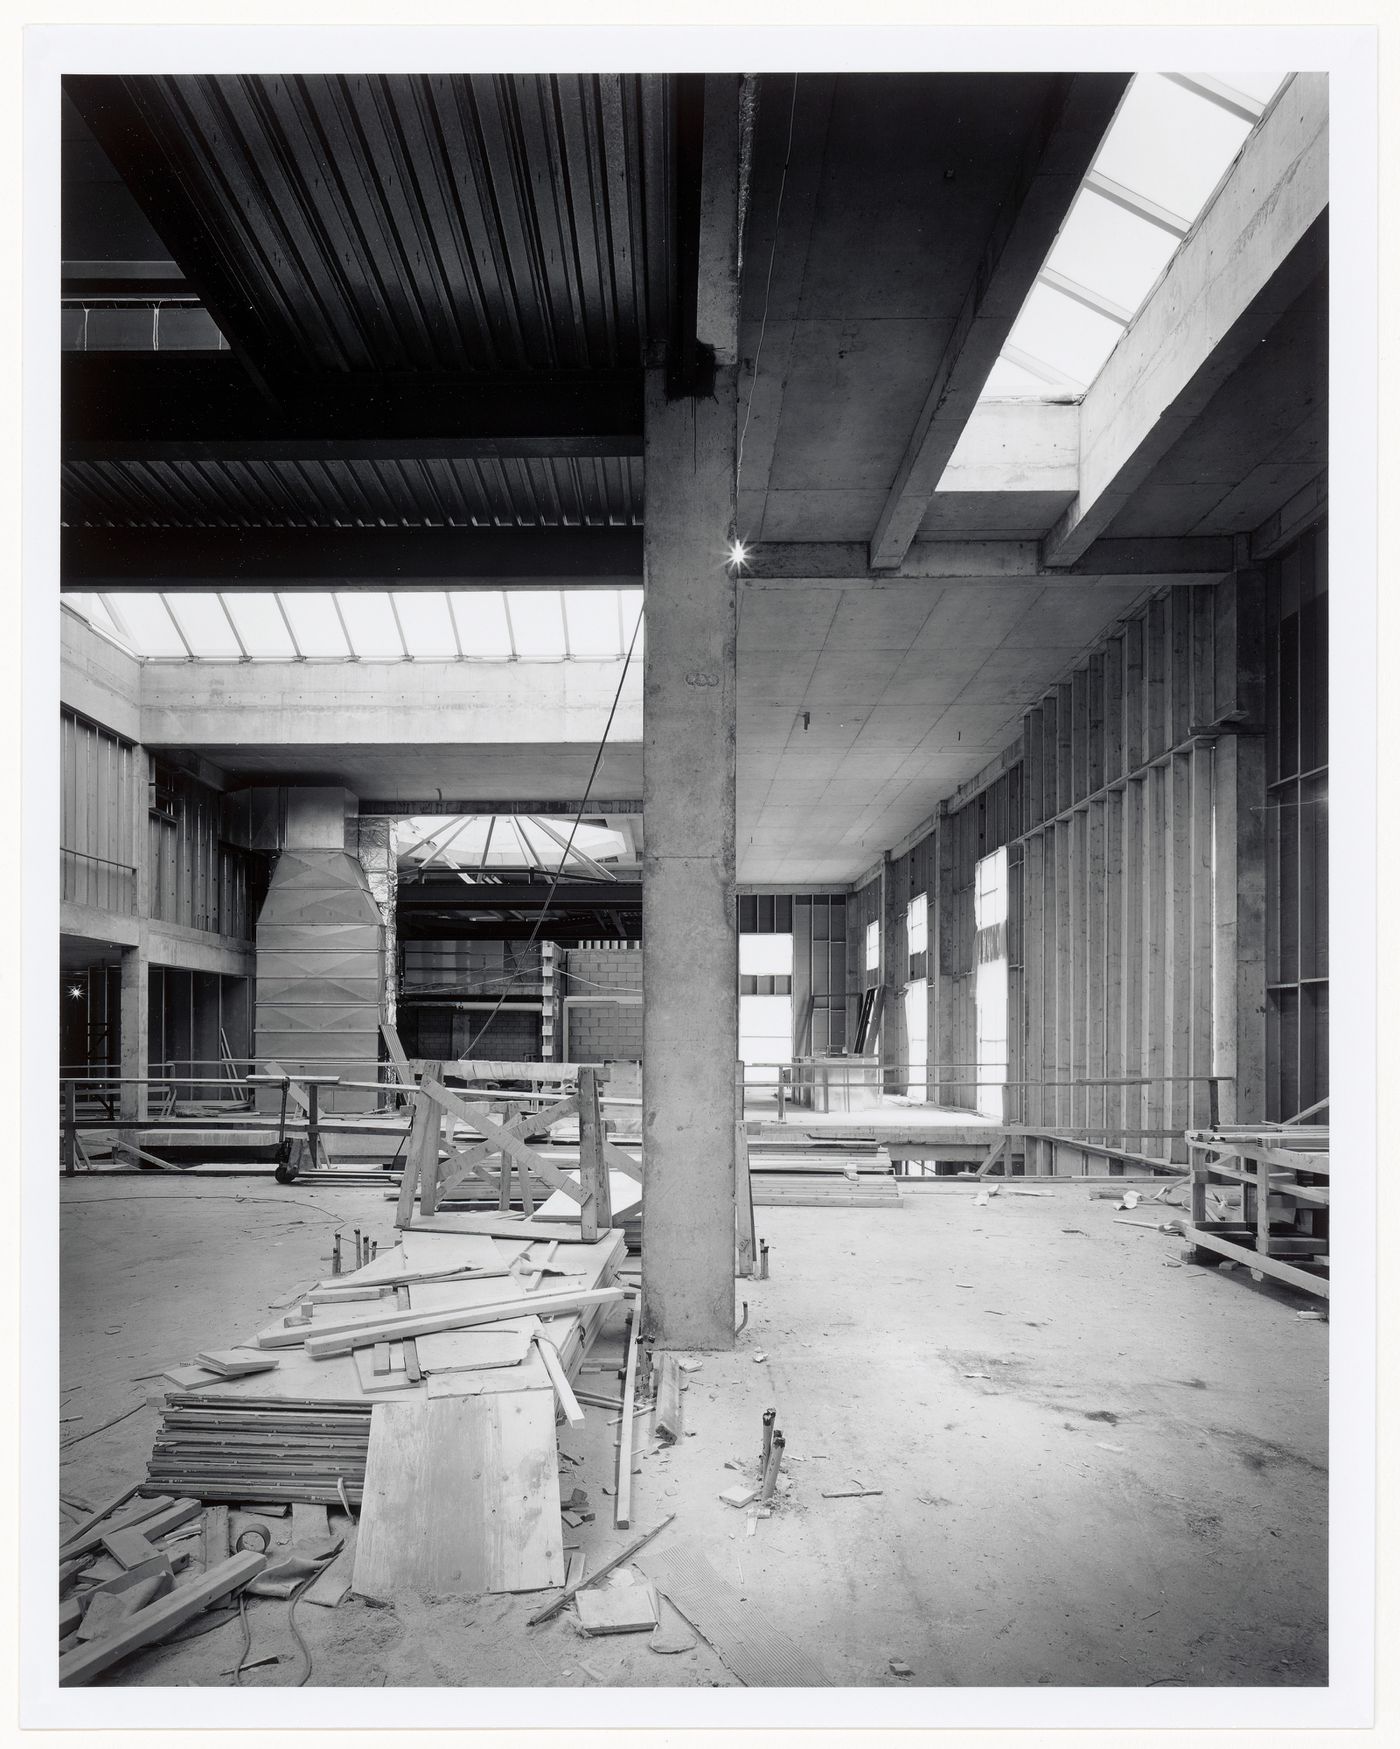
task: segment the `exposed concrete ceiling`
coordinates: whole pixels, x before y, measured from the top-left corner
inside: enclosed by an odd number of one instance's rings
[[[740,881],[754,883],[851,880],[933,810],[939,800],[980,770],[1019,732],[1022,711],[1144,593],[1140,583],[973,582],[900,583],[778,589],[751,585],[742,595],[739,638],[737,843]]]

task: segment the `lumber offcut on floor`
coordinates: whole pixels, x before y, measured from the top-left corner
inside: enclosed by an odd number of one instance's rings
[[[1326,1680],[1326,1323],[1295,1316],[1316,1303],[1288,1290],[1179,1264],[1180,1240],[1116,1223],[1113,1203],[1080,1188],[977,1204],[971,1183],[903,1197],[903,1209],[761,1208],[757,1232],[770,1244],[770,1279],[736,1284],[750,1317],[734,1354],[690,1357],[682,1439],[661,1447],[639,1414],[629,1531],[613,1528],[613,1409],[589,1406],[583,1428],[560,1428],[561,1492],[583,1489],[594,1516],[564,1531],[594,1570],[672,1512],[653,1550],[697,1546],[722,1583],[814,1658],[836,1685],[1306,1686]],[[293,1288],[324,1276],[332,1232],[359,1224],[387,1242],[391,1209],[376,1193],[162,1180],[76,1180],[62,1187],[63,1494],[95,1503],[143,1473],[158,1418],[139,1378],[265,1326]],[[315,1660],[314,1685],[731,1686],[739,1677],[664,1604],[663,1627],[689,1650],[658,1656],[643,1633],[578,1640],[571,1608],[533,1629],[524,1626],[546,1592],[489,1599],[399,1597],[384,1609],[355,1598],[298,1615]],[[117,1684],[226,1686],[242,1640],[236,1620],[192,1641],[143,1651],[99,1680]],[[768,1405],[785,1435],[789,1484],[776,1515],[755,1525],[718,1495],[751,1477]],[[253,1602],[254,1654],[286,1657],[247,1678],[275,1686],[293,1669],[282,1604]],[[591,1370],[579,1383],[605,1399],[621,1396],[617,1375]],[[598,1365],[620,1360],[620,1319],[594,1349]]]

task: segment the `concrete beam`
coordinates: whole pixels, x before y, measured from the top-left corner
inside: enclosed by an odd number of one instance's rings
[[[1077,492],[1079,484],[1079,408],[1070,403],[1026,400],[986,400],[975,403],[939,482],[937,492]]]
[[[141,662],[97,632],[74,611],[60,613],[60,646],[59,683],[61,704],[133,742],[140,739]]]
[[[1228,537],[1099,541],[1082,561],[1052,566],[1044,561],[1039,543],[1031,540],[927,541],[914,543],[897,569],[875,571],[868,566],[868,550],[860,543],[760,543],[753,549],[743,577],[746,586],[873,582],[994,579],[1042,582],[1054,579],[1099,581],[1126,578],[1151,582],[1192,584],[1216,582],[1231,570],[1234,546]]]
[[[738,250],[741,225],[739,167],[743,82],[737,74],[712,74],[705,77],[703,137],[700,194],[700,234],[697,282],[696,337],[698,344],[710,347],[719,366],[735,365],[738,358],[739,293]]]
[[[237,746],[246,750],[300,747],[401,746],[406,752],[434,747],[577,743],[594,745],[601,739],[621,676],[621,661],[530,663],[347,663],[147,663],[142,670],[140,741],[151,747]],[[608,741],[611,747],[641,742],[642,664],[632,664]]]
[[[898,567],[914,540],[928,506],[982,390],[1124,94],[1129,78],[1120,74],[1083,74],[1056,80],[1003,203],[913,429],[870,544],[870,567],[879,571]]]
[[[1205,408],[1211,398],[1326,265],[1328,185],[1328,82],[1325,74],[1296,74],[1283,86],[1218,190],[1081,403],[1079,496],[1043,544],[1044,562],[1059,569],[1081,561],[1159,461]]]

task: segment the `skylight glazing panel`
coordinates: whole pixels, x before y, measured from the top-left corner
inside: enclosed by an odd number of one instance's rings
[[[997,360],[982,390],[982,398],[1048,398],[1054,393],[1050,384],[1004,358]]]
[[[1222,83],[1267,106],[1286,76],[1286,72],[1275,72],[1252,70],[1248,72],[1228,71],[1217,75]]]
[[[288,592],[280,596],[302,654],[311,658],[346,658],[351,654],[337,616],[334,602],[328,592]]]
[[[457,646],[445,592],[404,590],[393,592],[393,601],[409,653],[417,660],[442,660],[456,658]]]
[[[1176,250],[1177,240],[1158,227],[1087,190],[1080,193],[1048,259],[1047,266],[1134,313]]]
[[[576,657],[615,658],[620,655],[621,626],[617,591],[602,589],[565,591],[563,595],[570,654]]]
[[[157,594],[123,592],[115,607],[115,613],[118,617],[118,627],[137,654],[149,657],[186,657],[185,646],[163,603]]]
[[[1251,124],[1157,74],[1140,74],[1134,79],[1096,160],[1095,170],[1192,222],[1251,130]]]
[[[336,598],[355,654],[363,659],[400,660],[404,654],[404,645],[399,633],[388,591],[337,591]]]
[[[246,650],[251,657],[269,659],[293,659],[296,653],[273,593],[253,593],[229,592],[224,600]]]
[[[167,603],[168,610],[177,621],[193,653],[203,659],[238,659],[241,654],[235,634],[215,593],[179,593]]]
[[[1118,323],[1045,286],[1037,285],[1028,297],[1010,337],[1009,345],[1054,367],[1085,387],[1093,380],[1123,331]]]
[[[551,590],[508,591],[508,601],[517,654],[528,659],[564,659],[567,650],[560,592]]]
[[[477,658],[508,659],[514,654],[503,592],[489,591],[455,591],[449,596],[464,656]]]

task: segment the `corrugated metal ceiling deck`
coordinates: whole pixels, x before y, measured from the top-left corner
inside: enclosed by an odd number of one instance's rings
[[[68,462],[62,469],[62,516],[66,527],[345,527],[349,526],[634,527],[642,523],[642,460],[637,457],[553,457],[464,460],[175,462]]]
[[[70,81],[85,114],[126,174],[141,145],[131,141],[131,117],[157,142],[164,159],[155,194],[197,217],[198,275],[219,318],[235,311],[261,364],[301,374],[368,371],[485,371],[639,366],[652,339],[665,335],[670,301],[671,81],[653,75],[190,76]]]

